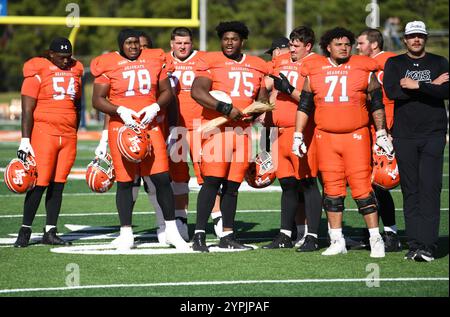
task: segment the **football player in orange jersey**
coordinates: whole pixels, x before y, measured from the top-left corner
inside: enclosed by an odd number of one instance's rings
[[[306,214],[310,229],[298,251],[303,252],[314,251],[318,249],[318,230],[321,214],[321,195],[316,182],[317,169],[314,158],[314,151],[310,151],[308,157],[300,158],[293,153],[291,145],[295,127],[295,116],[300,94],[304,79],[300,74],[301,64],[307,60],[318,58],[317,54],[311,52],[314,44],[315,38],[313,30],[308,27],[301,26],[294,29],[290,35],[290,54],[279,55],[273,62],[273,72],[270,76],[276,89],[271,96],[275,95],[275,110],[267,114],[273,116],[268,121],[278,128],[278,136],[273,145],[277,151],[276,173],[282,187],[281,204],[281,228],[279,233],[271,243],[262,247],[267,249],[284,248],[293,248],[291,237],[292,233],[292,227],[299,205],[299,188],[304,198]],[[309,148],[313,139],[314,125],[311,121],[305,131],[305,142]]]
[[[213,207],[216,193],[222,184],[221,210],[223,219],[223,233],[218,246],[222,248],[251,249],[235,240],[233,233],[234,220],[237,204],[238,190],[249,164],[248,150],[250,145],[249,130],[250,123],[242,121],[243,115],[242,110],[256,100],[268,101],[268,96],[263,77],[268,74],[268,68],[266,62],[257,57],[247,55],[242,52],[244,43],[249,33],[247,26],[243,22],[234,21],[230,22],[222,22],[215,28],[221,43],[222,52],[210,52],[196,64],[196,77],[192,85],[191,95],[203,108],[202,117],[203,123],[224,115],[230,120],[212,133],[208,134],[208,138],[202,140],[201,171],[204,181],[197,200],[197,216],[196,227],[193,242],[193,250],[208,252],[208,248],[205,242],[205,232],[207,221]],[[210,95],[209,90],[219,90],[225,92],[231,97],[232,104],[217,100]]]
[[[303,135],[308,119],[314,109],[314,120],[316,124],[315,136],[318,165],[324,184],[324,194],[323,205],[328,217],[331,246],[322,255],[334,255],[347,252],[346,245],[342,232],[342,222],[347,182],[351,189],[352,196],[369,229],[371,253],[371,257],[385,257],[384,243],[379,231],[378,224],[377,201],[371,185],[370,175],[371,171],[371,151],[369,125],[369,113],[371,114],[376,130],[377,139],[375,143],[388,153],[393,154],[393,145],[386,132],[386,122],[381,87],[375,74],[379,67],[373,59],[365,56],[351,55],[351,50],[355,40],[353,33],[343,28],[338,27],[328,31],[321,37],[320,46],[325,55],[319,59],[303,62],[301,73],[305,80],[298,107],[292,150],[297,156],[302,156],[308,152]]]
[[[389,191],[381,188],[377,186],[373,186],[379,205],[378,212],[384,226],[384,231],[382,235],[385,243],[385,252],[398,252],[402,250],[400,241],[398,237],[395,216],[395,207],[393,199]],[[388,58],[396,55],[395,53],[383,51],[383,45],[384,43],[383,36],[379,30],[375,29],[365,29],[357,38],[357,48],[360,55],[368,56],[376,60],[380,69],[377,73],[377,78],[382,85],[384,72],[384,66]],[[383,104],[385,105],[386,121],[386,127],[389,131],[392,127],[393,123],[394,101],[387,98],[383,88]],[[375,129],[372,123],[371,127],[372,137],[372,143],[375,144]]]
[[[200,122],[203,109],[191,96],[191,86],[195,77],[194,68],[197,62],[206,53],[194,49],[193,44],[193,35],[191,29],[184,27],[178,27],[172,30],[170,43],[171,47],[171,51],[166,54],[166,58],[172,62],[175,70],[171,74],[171,82],[176,94],[178,109],[178,120],[173,123],[169,123],[167,143],[169,156],[169,171],[171,176],[176,208],[175,213],[178,227],[184,239],[189,239],[187,227],[187,213],[189,194],[189,188],[188,184],[190,179],[187,155],[189,151],[192,160],[195,174],[199,185],[203,184],[203,180],[200,174],[200,169],[198,161],[199,157],[198,153],[194,153],[193,142],[192,142],[195,120]],[[211,215],[213,219],[215,232],[219,238],[222,232],[220,205],[220,197],[216,195],[216,202]],[[190,147],[187,149],[180,148],[180,145]],[[169,121],[175,121],[168,118]]]
[[[171,66],[166,64],[164,53],[161,49],[147,49],[141,50],[139,44],[139,35],[136,31],[129,29],[123,29],[118,36],[119,51],[105,54],[95,58],[91,63],[91,72],[95,77],[93,97],[93,107],[109,115],[108,139],[114,141],[109,143],[116,174],[117,185],[116,204],[118,209],[121,226],[120,236],[112,243],[120,250],[128,250],[134,245],[134,239],[131,226],[132,211],[134,203],[132,189],[136,175],[149,176],[156,188],[157,200],[163,212],[166,226],[166,241],[180,249],[188,249],[187,245],[178,232],[175,222],[173,193],[170,184],[170,178],[168,172],[168,162],[163,134],[155,119],[161,107],[165,107],[172,102],[174,97],[168,77],[167,72],[172,70]],[[151,152],[138,164],[126,160],[119,151],[117,141],[118,131],[124,124],[130,127],[147,126],[142,130],[149,135],[151,142]]]
[[[35,157],[38,173],[37,184],[35,188],[27,193],[25,198],[23,216],[23,222],[19,232],[15,247],[27,247],[30,237],[32,224],[43,194],[46,189],[46,206],[47,218],[42,244],[63,245],[70,244],[57,236],[56,226],[61,206],[64,186],[76,156],[77,133],[80,117],[81,79],[84,69],[81,63],[72,58],[72,46],[69,40],[58,36],[51,43],[46,57],[35,57],[25,63],[23,69],[24,79],[21,92],[22,98],[22,138],[17,154],[23,162],[29,154]]]

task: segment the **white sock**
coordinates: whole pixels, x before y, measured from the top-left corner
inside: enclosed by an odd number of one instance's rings
[[[46,225],[45,227],[45,231],[48,232],[52,229],[57,227],[53,225]]]
[[[29,228],[33,228],[31,226],[25,225],[22,224],[22,227]]]
[[[195,229],[194,234],[199,233],[205,233],[205,230],[196,230]]]
[[[291,237],[292,233],[292,231],[283,229],[281,229],[280,232],[288,236],[289,237]]]
[[[165,221],[166,229],[169,230],[176,230],[178,231],[176,224],[176,221],[174,220],[170,220],[172,221]]]
[[[217,212],[212,212],[211,215],[211,217],[213,220],[217,218],[222,216],[221,211],[215,211]]]
[[[374,237],[380,236],[379,229],[379,227],[376,227],[368,229],[369,233],[369,234],[371,238]]]
[[[233,231],[223,231],[222,237],[223,237],[233,234]]]
[[[384,231],[387,232],[392,232],[396,234],[397,234],[397,226],[395,225],[391,226],[384,226]]]
[[[307,233],[307,235],[311,236],[317,239],[318,239],[318,235],[313,233]]]
[[[120,232],[121,236],[123,234],[127,235],[128,234],[133,234],[132,227],[130,226],[124,226],[126,227],[122,227],[120,228]]]
[[[176,209],[175,212],[175,217],[178,218],[178,217],[187,218],[187,209]]]
[[[342,238],[342,228],[331,229],[330,227],[329,232],[331,240],[338,240]]]

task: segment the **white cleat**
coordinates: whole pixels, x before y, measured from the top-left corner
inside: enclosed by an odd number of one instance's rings
[[[380,234],[379,236],[370,237],[369,239],[371,250],[370,257],[375,258],[381,258],[385,257],[385,249],[384,242]]]
[[[176,249],[181,250],[189,250],[190,248],[189,244],[184,240],[183,239],[178,231],[179,230],[175,230],[166,228],[165,234],[166,236],[166,243],[175,247]]]
[[[159,227],[156,232],[158,241],[161,245],[168,246],[168,244],[166,242],[166,234],[165,229],[166,231],[165,225],[163,225]]]
[[[129,251],[134,245],[134,237],[132,231],[128,232],[121,232],[119,236],[111,242],[111,245],[115,247],[118,251]]]
[[[189,241],[188,225],[182,220],[178,218],[177,217],[176,222],[177,228],[181,236],[185,241]]]
[[[346,254],[347,252],[345,241],[345,240],[342,236],[341,238],[333,240],[331,240],[331,243],[329,247],[323,253],[322,251],[322,255],[329,256],[331,255]]]

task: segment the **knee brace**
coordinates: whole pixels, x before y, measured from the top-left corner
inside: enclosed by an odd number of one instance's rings
[[[345,208],[344,205],[344,198],[346,197],[341,196],[337,197],[333,197],[327,196],[326,193],[323,199],[323,207],[326,212],[343,212]]]
[[[378,203],[376,198],[374,192],[371,192],[369,196],[367,198],[359,199],[355,199],[355,201],[358,207],[359,213],[363,215],[367,215],[378,211]]]
[[[174,195],[181,195],[188,194],[189,192],[189,187],[188,183],[180,182],[173,182],[172,180],[171,184]]]

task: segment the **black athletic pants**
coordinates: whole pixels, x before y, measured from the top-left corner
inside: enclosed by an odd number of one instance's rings
[[[440,208],[440,197],[442,186],[443,162],[443,158],[446,141],[445,135],[416,139],[394,138],[394,146],[399,167],[400,181],[403,198],[403,205],[405,220],[405,226],[408,242],[410,249],[415,249],[424,247],[430,249],[433,253],[436,249],[439,236]]]

